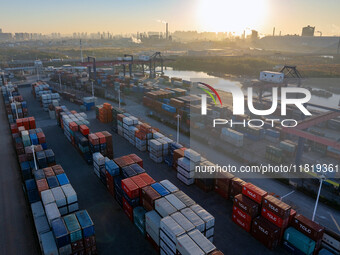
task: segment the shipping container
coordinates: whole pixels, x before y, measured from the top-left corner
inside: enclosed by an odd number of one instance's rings
[[[316,242],[317,242],[322,239],[324,232],[325,228],[322,226],[312,221],[304,216],[300,214],[297,214],[294,219],[291,223],[291,225],[299,231],[304,234],[308,237]]]
[[[278,216],[283,219],[289,218],[291,209],[291,206],[290,206],[278,199],[271,195],[267,195],[263,200],[262,206],[265,208]]]
[[[280,241],[280,235],[281,229],[264,218],[260,216],[256,217],[258,218],[255,218],[252,224],[251,234],[269,249],[275,249],[278,245]]]
[[[261,204],[263,199],[268,193],[265,191],[254,185],[250,183],[247,183],[243,185],[242,195],[243,194],[250,198],[254,201],[260,204]]]

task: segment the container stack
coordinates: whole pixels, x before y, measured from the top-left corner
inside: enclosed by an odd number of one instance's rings
[[[32,117],[17,119],[15,124],[11,125],[12,136],[20,165],[22,176],[25,181],[25,193],[30,204],[37,234],[41,249],[43,254],[72,254],[79,253],[96,254],[94,231],[91,233],[90,229],[93,223],[86,211],[86,218],[80,214],[79,210],[77,195],[70,183],[62,167],[56,164],[55,156],[52,150],[47,148],[46,139],[44,134],[41,128],[36,128],[35,118]],[[80,225],[80,229],[84,233],[79,241],[77,245],[67,242],[72,234],[72,230],[60,227],[59,223],[54,230],[54,222],[61,220],[63,215],[70,216],[72,212],[77,212],[77,219]],[[86,242],[87,236],[91,237],[91,242]],[[59,230],[54,232],[55,229]]]
[[[102,106],[98,107],[98,118],[100,122],[105,123],[111,123],[112,121],[112,108],[111,104],[107,103],[104,103]]]
[[[83,104],[85,107],[86,111],[89,111],[95,107],[96,98],[94,97],[84,97],[83,100]]]
[[[252,230],[251,234],[258,240],[262,243],[269,249],[275,249],[281,242],[282,237],[284,232],[288,225],[291,212],[291,206],[288,205],[276,198],[271,195],[267,195],[263,200],[262,204],[261,215],[255,219],[252,226]]]
[[[170,167],[173,167],[174,163],[174,152],[175,150],[183,148],[183,146],[182,145],[175,142],[170,142],[169,145],[169,152],[167,156],[165,157],[164,158],[165,163]]]
[[[243,145],[243,140],[244,135],[241,133],[234,130],[230,128],[222,128],[220,137],[222,140],[227,142],[231,144],[236,146],[237,147],[242,147]]]
[[[43,109],[43,110],[47,112],[49,109],[49,107],[50,105],[59,106],[60,102],[60,95],[57,93],[51,93],[47,94],[42,94],[41,97],[41,101]]]
[[[157,163],[161,163],[163,160],[163,144],[159,141],[156,139],[152,139],[148,141],[148,143],[149,155],[152,160]]]
[[[250,183],[244,183],[242,190],[242,194],[239,194],[234,197],[232,220],[239,226],[245,230],[245,231],[250,232],[253,219],[259,215],[260,209],[263,197],[267,195],[267,193],[254,185]]]
[[[279,147],[282,151],[285,157],[294,157],[296,153],[297,148],[297,144],[289,140],[285,140],[280,142]]]
[[[224,198],[228,200],[230,199],[231,193],[232,180],[234,177],[235,176],[229,173],[228,173],[220,172],[222,173],[217,173],[217,175],[215,179],[215,188],[214,186],[215,192],[216,192]]]
[[[195,173],[195,167],[199,165],[201,160],[201,156],[195,151],[191,149],[186,149],[184,152],[184,157],[178,159],[177,164],[177,178],[187,185],[190,185],[194,183],[195,179],[193,178]]]
[[[287,250],[296,254],[300,253],[301,254],[316,254],[320,250],[323,236],[324,232],[324,227],[310,220],[304,216],[299,214],[294,217],[294,219],[290,222],[291,227],[287,228],[284,233],[283,242],[284,246]]]
[[[105,158],[101,153],[97,152],[96,152],[94,153],[93,154],[93,160],[94,172],[102,181],[102,183],[104,178],[105,180],[104,184],[105,183],[106,183],[105,165]]]
[[[271,161],[279,164],[280,163],[281,163],[283,158],[282,157],[283,154],[282,149],[276,147],[271,145],[267,145],[266,147],[266,151],[265,158]]]

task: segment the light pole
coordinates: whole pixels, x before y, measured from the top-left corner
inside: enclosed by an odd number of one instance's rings
[[[314,221],[317,209],[318,204],[321,191],[322,187],[322,185],[323,181],[327,178],[323,175],[321,175],[319,180],[320,182],[320,184],[318,192],[316,201],[313,213],[312,220],[313,221]]]
[[[120,91],[120,87],[119,85],[118,91],[118,95],[119,99],[118,97],[119,103],[119,110],[121,107],[121,98]]]
[[[177,143],[179,143],[179,135],[180,121],[180,116],[178,113],[176,117],[177,119]]]
[[[8,92],[10,93],[10,97],[11,97],[14,104],[16,115],[16,119],[18,119],[18,113],[16,103],[14,99],[12,94],[12,90],[7,87]]]
[[[31,145],[33,154],[34,160],[35,169],[37,170],[38,169],[37,166],[35,154],[34,145],[33,144]]]
[[[61,74],[59,72],[58,77],[59,75],[59,80],[60,92],[62,89],[61,78]]]
[[[92,87],[92,98],[94,98],[94,85],[93,81],[91,81]]]
[[[37,80],[38,82],[40,78],[39,75],[39,69],[37,65]]]

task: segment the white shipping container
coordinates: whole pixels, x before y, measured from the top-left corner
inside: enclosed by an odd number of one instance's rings
[[[183,229],[187,232],[191,231],[195,229],[195,227],[181,212],[177,212],[171,215],[171,216]]]
[[[39,216],[44,216],[45,214],[45,212],[41,201],[37,201],[39,202],[32,203],[31,206],[32,213],[34,218],[41,217]]]
[[[169,237],[172,242],[176,242],[177,237],[178,237],[184,234],[185,232],[185,230],[176,222],[169,216],[167,216],[162,219],[160,223],[160,229]]]
[[[186,209],[181,210],[181,213],[201,232],[204,232],[205,228],[205,223],[193,210],[189,208],[184,208]]]
[[[201,155],[195,151],[191,149],[188,149],[184,151],[184,156],[192,161],[196,163],[201,161]]]
[[[50,225],[53,220],[61,217],[60,213],[56,204],[57,203],[50,203],[52,204],[48,204],[45,206],[45,210],[48,221]]]
[[[264,71],[260,72],[260,81],[262,81],[274,83],[282,83],[284,79],[284,73],[278,72],[267,71]]]
[[[72,184],[66,184],[62,186],[61,187],[64,193],[66,198],[67,204],[71,204],[76,202],[78,201],[77,199],[77,195],[75,191],[71,185]]]
[[[56,187],[52,189],[51,190],[53,195],[55,199],[56,205],[57,203],[58,208],[61,207],[65,206],[66,204],[66,198],[61,188],[60,187]]]
[[[160,244],[163,245],[162,243],[165,243],[171,253],[171,254],[175,254],[176,252],[176,242],[171,241],[169,237],[162,231],[160,231]],[[161,246],[166,252],[165,246]]]
[[[210,228],[214,227],[215,223],[215,218],[207,211],[200,206],[201,205],[196,204],[190,207],[205,223],[206,229],[210,229]]]
[[[180,157],[182,158],[178,158],[178,165],[179,165],[184,169],[188,171],[193,171],[195,170],[195,166],[196,166],[195,162],[192,161],[185,157]]]
[[[51,190],[49,188],[48,190],[42,191],[41,194],[41,198],[44,205],[45,207],[48,204],[56,202],[55,201],[55,199],[53,195]]]
[[[160,198],[156,200],[155,201],[155,210],[163,217],[165,217],[177,211],[175,207],[170,204],[172,203],[168,202],[165,198]]]
[[[181,255],[204,255],[204,253],[194,241],[186,234],[184,235],[183,235],[177,239],[176,247],[178,251],[179,251]]]
[[[179,190],[175,185],[168,180],[167,179],[165,180],[160,181],[160,184],[164,187],[171,193],[173,193]]]
[[[189,237],[204,251],[204,254],[209,254],[215,250],[216,250],[216,247],[200,232],[196,229],[188,233]]]
[[[184,209],[186,207],[184,203],[179,200],[175,195],[171,194],[167,195],[166,194],[165,198],[168,202],[178,210]]]
[[[48,232],[41,235],[42,253],[45,255],[58,255],[58,250],[55,241],[54,237],[51,231]]]
[[[177,172],[177,178],[187,185],[192,185],[194,183],[195,179],[191,178],[187,178],[184,176],[179,172]]]
[[[156,211],[153,210],[148,212],[145,215],[145,223],[149,225],[154,232],[159,232],[160,226],[161,217],[159,215]]]
[[[175,255],[176,253],[170,248],[166,242],[167,241],[165,241],[161,239],[160,242],[160,254],[171,255]],[[175,248],[176,251],[176,244],[174,244]]]

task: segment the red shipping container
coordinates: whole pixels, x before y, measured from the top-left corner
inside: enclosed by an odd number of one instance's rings
[[[280,241],[280,235],[281,229],[270,222],[266,219],[260,216],[256,218],[255,218],[252,225],[251,234],[253,236],[259,241],[263,244],[269,249],[275,249],[278,245]]]
[[[18,133],[18,129],[17,124],[11,124],[11,133],[13,134]]]
[[[260,211],[260,205],[242,194],[238,194],[238,195],[234,197],[234,205],[235,205],[251,216],[251,218],[253,218],[259,215]]]
[[[132,178],[126,178],[121,181],[122,189],[124,190],[128,197],[132,199],[135,198],[139,197],[139,187],[130,179]]]
[[[289,224],[291,224],[292,221],[295,217],[297,213],[294,209],[291,209],[290,212],[289,220]]]
[[[252,217],[241,209],[234,205],[233,208],[233,214],[237,215],[237,216],[242,218],[245,221],[250,224],[252,219]]]
[[[23,119],[16,119],[17,128],[18,127],[23,126]]]
[[[88,137],[89,142],[93,145],[98,145],[99,143],[99,139],[96,135],[92,133],[93,134],[89,134]]]
[[[53,172],[54,170],[55,175],[58,175],[64,173],[64,171],[62,167],[60,166],[62,165],[54,165],[53,167],[52,165]]]
[[[242,193],[243,186],[246,182],[242,180],[239,178],[236,177],[232,179],[231,189],[231,193],[230,193],[232,197],[236,197],[235,196]]]
[[[129,218],[133,223],[133,209],[129,203],[128,203],[124,197],[122,198],[123,208],[123,209],[125,213]]]
[[[281,228],[286,228],[288,225],[289,218],[283,219],[274,214],[270,211],[265,208],[262,208],[261,213],[262,216],[277,226]]]
[[[151,185],[151,184],[155,183],[155,180],[146,173],[143,173],[138,175],[147,185]]]
[[[38,192],[39,190],[39,194],[41,197],[41,192],[46,190],[49,189],[48,183],[47,183],[46,179],[41,179],[36,181]]]
[[[293,220],[292,219],[291,225],[296,229],[308,237],[317,242],[322,239],[324,232],[324,227],[316,223],[311,220],[300,214],[297,214]]]
[[[85,136],[89,134],[90,130],[89,129],[86,125],[80,125],[79,128],[80,132]]]
[[[247,183],[243,185],[242,194],[246,195],[247,196],[256,202],[260,204],[261,204],[263,199],[268,193],[265,191],[254,185],[250,183]]]
[[[49,177],[56,175],[55,174],[52,168],[50,167],[46,167],[48,168],[43,168],[43,171],[47,179],[48,176]]]
[[[74,132],[78,131],[78,125],[74,122],[70,122],[69,124],[69,128]]]
[[[136,163],[141,167],[143,168],[143,161],[140,157],[135,154],[130,154],[129,156],[134,162],[135,163]]]
[[[288,218],[290,215],[291,206],[288,205],[280,200],[276,198],[271,195],[267,195],[263,200],[262,207],[265,208],[273,213],[283,219]]]
[[[134,162],[129,156],[124,156],[122,157],[126,165],[127,166],[135,163]]]
[[[30,129],[29,126],[29,119],[27,118],[23,118],[23,125],[27,131],[28,130]]]
[[[43,132],[39,132],[38,134],[37,132],[37,137],[40,145],[41,144],[46,143],[46,139],[44,133]]]
[[[137,175],[130,178],[136,185],[137,185],[139,189],[141,189],[147,186],[148,186],[139,175]]]
[[[106,143],[106,141],[105,137],[101,132],[98,132],[94,134],[99,138],[99,143],[102,144]]]
[[[234,214],[232,216],[233,223],[234,222],[239,226],[245,230],[245,231],[250,232],[250,224],[246,222],[246,221]]]
[[[35,118],[34,117],[30,117],[28,118],[29,124],[29,129],[35,129],[36,127]]]

